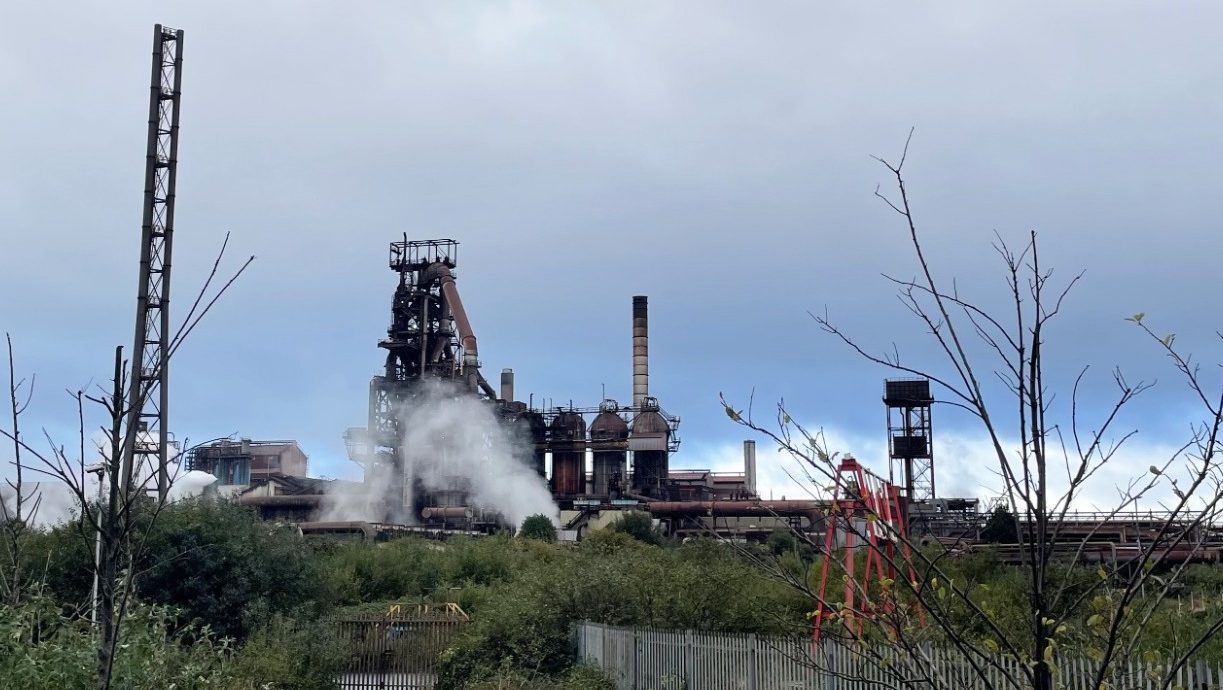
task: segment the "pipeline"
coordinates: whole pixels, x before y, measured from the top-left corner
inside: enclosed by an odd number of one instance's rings
[[[494,400],[498,394],[480,374],[478,370],[479,365],[477,340],[466,313],[453,276],[449,267],[440,262],[432,264],[423,272],[422,279],[426,283],[438,280],[442,295],[444,308],[449,310],[455,321],[459,334],[461,346],[463,350],[462,361],[464,374],[469,390],[481,389]]]
[[[427,268],[422,276],[424,282],[438,281],[447,307],[453,316],[458,328],[465,366],[470,363],[474,366],[478,359],[477,341],[466,313],[454,279],[449,267],[442,263],[434,263]]]
[[[470,519],[474,517],[474,511],[472,508],[463,506],[448,506],[444,507],[426,507],[421,510],[421,515],[423,519]]]
[[[262,506],[266,507],[277,506],[302,507],[317,507],[321,505],[323,496],[319,494],[300,494],[296,495],[260,496],[243,495],[239,497],[238,504],[246,506]]]
[[[652,501],[646,507],[653,516],[753,517],[806,517],[812,526],[822,519],[822,511],[827,504],[819,501],[805,500],[762,500],[758,501]]]

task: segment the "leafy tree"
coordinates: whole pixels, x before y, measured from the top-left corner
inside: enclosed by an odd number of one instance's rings
[[[518,533],[519,536],[526,539],[535,539],[547,542],[555,542],[557,538],[557,531],[551,520],[546,516],[542,514],[537,514],[528,517],[524,520]]]
[[[261,521],[251,509],[230,502],[201,498],[172,505],[165,510],[146,538],[144,565],[147,571],[138,579],[138,592],[144,599],[177,608],[186,622],[206,626],[218,634],[243,639],[271,614],[288,612],[328,603],[329,596],[315,563],[296,531]]]
[[[627,511],[615,522],[608,527],[613,531],[625,534],[637,540],[648,544],[657,545],[661,544],[663,540],[660,530],[655,527],[653,520],[649,514],[641,511]]]
[[[980,540],[991,543],[1002,543],[1013,544],[1019,542],[1019,533],[1015,517],[1005,505],[998,505],[990,515],[980,533]]]

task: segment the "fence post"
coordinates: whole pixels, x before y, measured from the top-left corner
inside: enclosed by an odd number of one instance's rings
[[[829,690],[837,690],[838,682],[838,677],[837,672],[843,669],[838,668],[838,663],[842,655],[842,648],[831,640],[820,643],[819,655],[823,657],[822,662],[824,666],[825,687]]]
[[[632,669],[632,673],[631,690],[638,690],[640,682],[640,676],[639,669],[641,652],[641,648],[638,629],[634,628],[632,632],[632,658],[633,662]]]
[[[747,639],[749,647],[749,661],[746,690],[757,690],[757,676],[758,654],[757,656],[758,641],[755,634],[749,634]]]
[[[684,683],[683,687],[687,690],[697,690],[692,687],[693,673],[693,658],[695,651],[692,630],[686,630],[684,633]]]

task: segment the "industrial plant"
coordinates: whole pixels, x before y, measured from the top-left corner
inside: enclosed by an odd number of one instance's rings
[[[477,535],[516,527],[525,514],[548,514],[570,540],[618,518],[623,511],[645,511],[670,535],[712,534],[737,540],[761,540],[781,527],[832,540],[837,518],[885,507],[896,530],[953,543],[973,542],[986,520],[976,498],[940,497],[936,492],[931,388],[928,379],[894,379],[883,382],[889,467],[886,480],[852,461],[838,470],[853,476],[821,500],[765,500],[757,493],[756,443],[744,440],[741,472],[715,472],[678,463],[680,417],[668,412],[649,387],[649,297],[632,295],[627,348],[632,364],[631,400],[609,399],[557,406],[520,400],[512,368],[500,369],[494,385],[483,365],[476,332],[464,306],[456,276],[459,242],[452,239],[409,240],[406,235],[389,243],[388,266],[395,277],[388,329],[375,343],[382,352],[376,365],[372,357],[365,426],[349,428],[343,435],[349,457],[364,473],[361,482],[310,478],[306,453],[292,440],[227,439],[189,450],[183,467],[217,478],[209,490],[258,509],[265,518],[295,523],[302,532],[373,536],[404,533]],[[153,467],[157,497],[167,499],[174,443],[169,433],[169,355],[177,345],[170,326],[172,248],[177,173],[183,32],[159,25],[154,28],[141,246],[134,339],[125,405],[127,430],[121,468],[125,489],[136,489],[133,468]],[[1085,547],[1089,553],[1113,554],[1147,538],[1160,521],[1086,515],[1069,517],[1066,528],[1108,539]],[[1223,549],[1194,550],[1192,557],[1223,560]],[[193,306],[186,316],[188,331],[201,316]],[[1209,541],[1223,543],[1223,535],[1210,535]]]
[[[495,387],[482,369],[478,340],[455,278],[460,243],[452,239],[391,241],[387,265],[395,276],[387,336],[377,341],[383,360],[369,384],[367,425],[348,429],[343,436],[349,456],[365,472],[362,483],[307,479],[305,454],[291,441],[224,440],[191,451],[186,467],[218,476],[217,492],[238,496],[239,502],[258,508],[266,518],[293,521],[305,533],[398,534],[479,534],[516,526],[499,504],[473,488],[474,475],[489,472],[524,477],[521,489],[540,491],[564,534],[572,540],[630,510],[647,511],[669,535],[712,534],[744,540],[763,539],[781,527],[815,534],[825,530],[827,500],[763,500],[756,491],[756,442],[744,440],[742,472],[720,472],[677,465],[680,418],[666,411],[649,387],[649,306],[647,295],[632,295],[625,352],[631,356],[631,401],[627,404],[608,398],[594,404],[547,407],[518,399],[513,369],[501,369]],[[960,533],[978,523],[977,499],[939,499],[935,497],[930,386],[927,380],[891,380],[884,385],[892,475],[904,498],[910,520],[931,534]],[[462,417],[450,417],[423,437],[416,433],[429,409],[455,400],[470,403]],[[509,464],[496,464],[493,437],[500,437],[508,450]],[[455,445],[463,433],[479,436],[474,444]],[[495,420],[495,428],[480,429],[476,416]],[[459,469],[475,461],[476,472]]]

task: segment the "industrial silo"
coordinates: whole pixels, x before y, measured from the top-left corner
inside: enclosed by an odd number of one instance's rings
[[[645,396],[632,423],[628,446],[633,452],[633,467],[632,486],[635,493],[658,498],[665,498],[665,486],[668,474],[668,454],[670,426],[659,410],[657,399]]]
[[[615,400],[604,400],[600,405],[600,411],[590,426],[590,438],[593,451],[593,494],[601,498],[618,498],[627,478],[627,443],[629,431],[627,422],[618,413],[619,407]]]
[[[521,413],[517,421],[523,441],[530,444],[530,455],[524,453],[524,459],[540,477],[544,477],[546,472],[545,466],[547,426],[542,415],[536,411],[531,410]]]
[[[552,490],[554,494],[562,496],[577,496],[583,493],[585,477],[585,445],[586,423],[579,413],[571,411],[559,411],[550,426],[550,447],[552,454]]]

